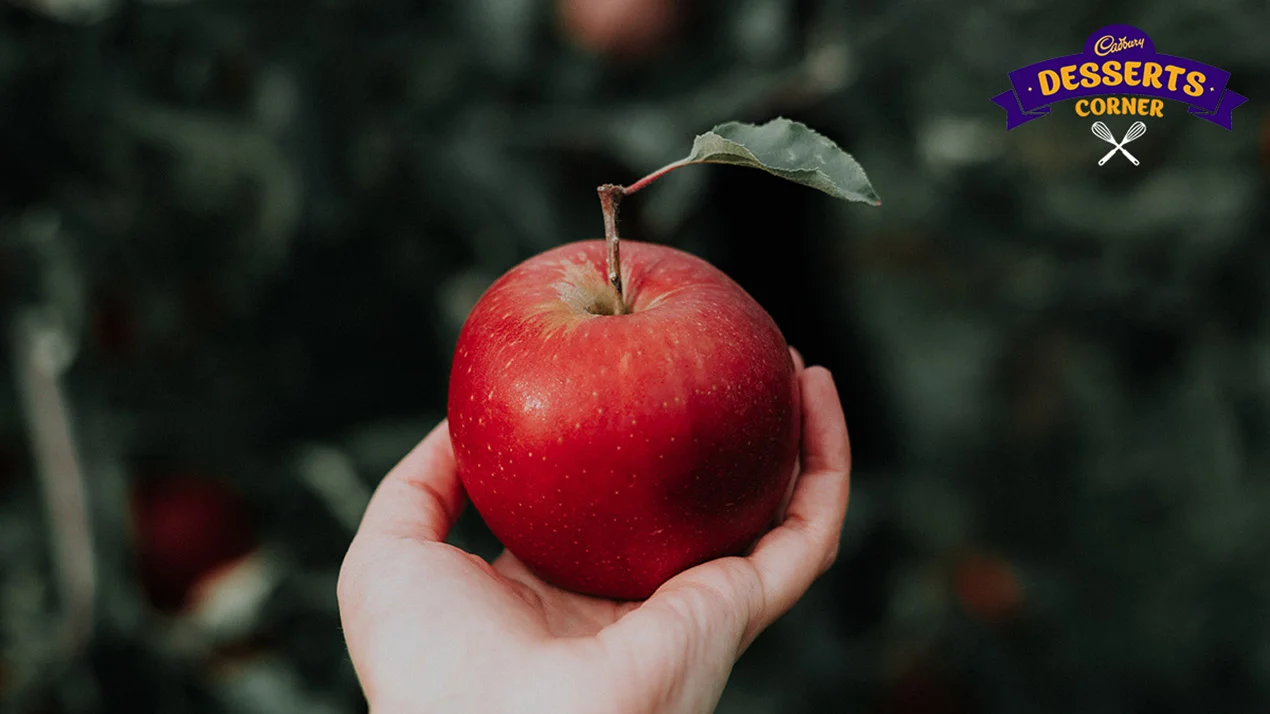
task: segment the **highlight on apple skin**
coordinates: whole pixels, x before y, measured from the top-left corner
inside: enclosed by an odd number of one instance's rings
[[[771,317],[739,285],[702,259],[665,246],[623,241],[621,271],[624,301],[618,298],[605,273],[606,243],[598,240],[562,245],[523,262],[494,283],[478,301],[460,333],[450,380],[448,415],[459,475],[474,506],[503,545],[546,580],[570,590],[615,599],[644,599],[678,572],[716,557],[741,553],[771,525],[794,472],[800,436],[800,398],[795,369],[784,338]]]

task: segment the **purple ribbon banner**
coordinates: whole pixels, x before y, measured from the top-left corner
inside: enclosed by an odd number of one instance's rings
[[[991,99],[1007,112],[1007,130],[1047,115],[1052,104],[1069,100],[1101,96],[1129,96],[1158,98],[1190,105],[1188,113],[1228,130],[1232,130],[1232,111],[1249,99],[1226,88],[1230,72],[1190,59],[1155,53],[1152,41],[1141,30],[1127,25],[1112,25],[1091,34],[1083,53],[1037,62],[1009,73],[1012,89]]]

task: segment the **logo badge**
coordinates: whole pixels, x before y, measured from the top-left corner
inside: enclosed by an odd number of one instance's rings
[[[1137,166],[1137,162],[1123,146],[1145,133],[1144,118],[1162,118],[1166,101],[1186,104],[1191,115],[1231,131],[1233,110],[1246,102],[1247,98],[1227,88],[1230,72],[1194,60],[1157,53],[1153,41],[1141,29],[1128,25],[1110,25],[1089,35],[1082,53],[1045,60],[1010,72],[1011,89],[990,99],[1007,112],[1007,130],[1048,115],[1053,104],[1075,99],[1074,110],[1079,117],[1097,117],[1093,129],[1094,134],[1116,147],[1099,164],[1104,163],[1120,151]],[[1117,142],[1101,120],[1107,116],[1135,118],[1126,136]]]

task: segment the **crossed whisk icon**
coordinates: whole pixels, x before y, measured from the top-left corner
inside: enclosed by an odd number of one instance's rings
[[[1107,143],[1112,144],[1114,148],[1099,160],[1098,165],[1101,166],[1105,164],[1119,151],[1135,166],[1139,165],[1139,160],[1125,149],[1125,145],[1143,136],[1146,132],[1146,125],[1141,121],[1134,122],[1130,127],[1122,140],[1117,142],[1107,125],[1101,121],[1096,121],[1091,127],[1093,134]]]

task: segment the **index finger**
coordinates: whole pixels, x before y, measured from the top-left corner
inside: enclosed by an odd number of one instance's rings
[[[466,499],[457,471],[447,420],[443,421],[392,469],[377,488],[364,514],[358,535],[387,535],[439,542],[445,539],[461,511]]]

